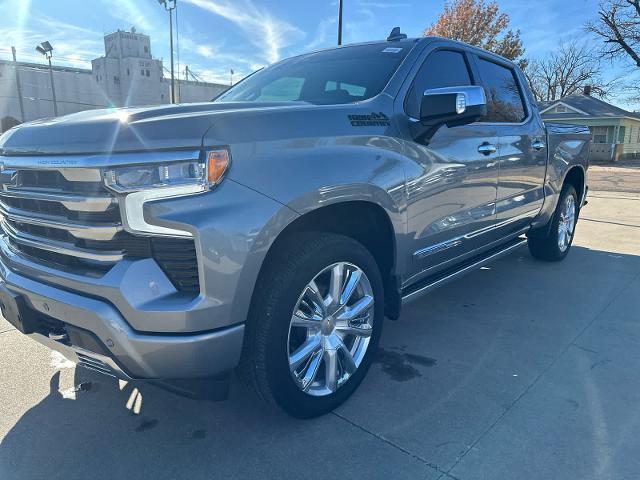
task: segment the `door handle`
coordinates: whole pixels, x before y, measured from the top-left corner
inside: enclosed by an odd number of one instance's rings
[[[496,152],[497,150],[496,146],[487,142],[483,142],[478,148],[478,152],[486,156],[487,156]]]
[[[542,140],[538,139],[537,139],[533,141],[531,145],[533,149],[538,150],[544,149],[546,145],[545,144]]]

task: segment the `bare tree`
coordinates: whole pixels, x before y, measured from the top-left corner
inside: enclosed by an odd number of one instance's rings
[[[640,72],[640,0],[604,0],[600,5],[597,21],[588,23],[586,27],[587,31],[592,32],[604,42],[600,50],[604,57],[619,60],[631,60],[632,70],[630,76],[637,79]],[[640,86],[637,81],[627,83],[623,90],[629,97],[629,101],[640,102]]]
[[[587,46],[572,41],[568,43],[562,43],[555,52],[545,57],[532,60],[525,71],[528,80],[535,97],[539,101],[556,100],[566,96],[581,92],[585,86],[590,85],[592,94],[599,97],[606,97],[616,81],[605,82],[602,77],[602,64],[599,58],[595,56]]]
[[[594,33],[604,41],[604,45],[602,49],[603,54],[613,59],[628,57],[632,60],[636,67],[640,68],[640,0],[606,0],[601,3],[598,14],[598,22],[591,22],[586,25],[587,31]]]
[[[522,67],[526,66],[526,61],[523,57],[524,50],[520,36],[520,31],[509,29],[509,16],[505,13],[501,13],[496,1],[492,0],[487,3],[483,0],[453,0],[446,3],[443,11],[435,23],[428,27],[424,32],[425,36],[435,35],[465,42],[493,52],[517,62]]]

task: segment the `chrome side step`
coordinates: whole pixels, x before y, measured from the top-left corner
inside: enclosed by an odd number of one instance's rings
[[[489,252],[486,256],[472,260],[471,263],[464,264],[462,268],[442,275],[436,276],[426,279],[426,283],[420,283],[416,289],[411,289],[402,295],[402,304],[404,305],[421,297],[429,292],[454,280],[495,260],[507,255],[521,247],[528,242],[526,238],[519,237],[514,240],[498,251],[494,250]]]

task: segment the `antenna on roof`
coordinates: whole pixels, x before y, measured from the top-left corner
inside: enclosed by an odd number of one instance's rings
[[[395,27],[394,27],[389,35],[386,40],[389,41],[396,41],[408,38],[406,34],[401,33],[400,29],[401,28],[397,26]]]

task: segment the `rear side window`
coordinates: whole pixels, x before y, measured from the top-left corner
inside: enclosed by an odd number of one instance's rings
[[[415,118],[419,118],[419,112],[421,100],[425,90],[437,88],[457,86],[467,86],[472,84],[468,68],[463,54],[459,52],[446,50],[439,50],[429,55],[421,67],[417,75],[409,92],[405,105],[405,109],[408,115]]]
[[[487,122],[512,123],[517,123],[521,122],[525,119],[526,115],[521,93],[513,70],[484,59],[479,59],[478,66],[487,98],[487,115],[481,120]]]

